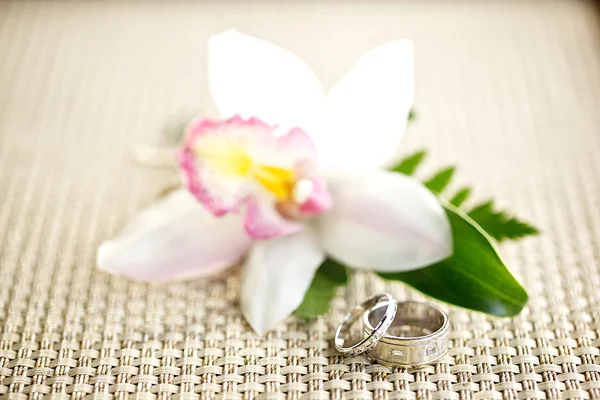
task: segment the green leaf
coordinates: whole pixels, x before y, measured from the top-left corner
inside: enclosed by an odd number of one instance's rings
[[[504,264],[490,238],[473,220],[452,205],[447,205],[446,210],[452,229],[454,244],[454,254],[449,258],[426,268],[407,272],[379,274],[385,279],[402,281],[412,286],[423,293],[432,297],[454,305],[502,317],[513,316],[519,313],[525,305],[528,299],[526,291],[512,275]]]
[[[329,312],[331,302],[335,296],[338,287],[347,283],[348,276],[345,267],[333,260],[328,258],[321,265],[317,271],[305,296],[299,307],[295,310],[295,314],[302,318],[314,318]]]
[[[467,187],[465,187],[457,192],[450,201],[450,203],[457,207],[459,207],[467,200],[470,195],[471,191],[471,189]]]
[[[453,176],[455,171],[455,167],[450,166],[445,168],[438,172],[432,177],[423,184],[427,187],[433,192],[438,194],[442,192],[447,186],[450,182]]]
[[[408,156],[403,159],[395,166],[391,170],[395,172],[401,173],[407,175],[412,175],[423,160],[426,155],[426,151],[420,150]]]
[[[412,108],[409,112],[408,117],[408,121],[411,121],[415,119],[416,117],[416,112]]]
[[[477,206],[471,210],[468,214],[475,221],[490,235],[499,241],[506,239],[517,239],[526,236],[539,234],[538,229],[531,225],[507,214],[505,211],[495,211],[493,201],[488,201]]]

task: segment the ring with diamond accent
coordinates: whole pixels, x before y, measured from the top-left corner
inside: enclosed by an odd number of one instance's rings
[[[334,343],[337,350],[344,355],[348,356],[352,356],[366,352],[376,344],[387,331],[396,317],[397,307],[397,302],[390,294],[385,293],[373,296],[368,299],[348,313],[338,327],[336,331]],[[378,319],[374,318],[371,319],[372,324],[371,329],[368,333],[363,329],[359,332],[363,335],[355,342],[351,342],[352,336],[352,326],[365,314],[373,308],[377,308],[378,312]]]
[[[445,355],[448,349],[449,323],[446,313],[433,304],[411,301],[397,302],[397,313],[388,331],[366,352],[370,358],[386,366],[416,366],[435,362]],[[374,327],[386,312],[384,304],[375,304],[371,309],[364,313],[364,323],[365,335],[369,335],[376,331]]]

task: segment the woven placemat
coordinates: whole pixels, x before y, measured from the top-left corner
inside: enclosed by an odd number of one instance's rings
[[[317,2],[0,2],[0,395],[4,398],[155,398],[458,399],[600,399],[600,15],[594,2],[582,1],[497,1]],[[231,26],[290,48],[304,58],[330,87],[362,52],[380,42],[399,37],[412,37],[416,50],[417,117],[404,142],[406,152],[425,146],[432,151],[423,175],[446,163],[459,164],[457,183],[474,185],[476,201],[492,195],[500,205],[541,226],[543,236],[501,246],[508,264],[529,289],[531,300],[521,315],[513,319],[496,319],[458,309],[449,309],[452,325],[450,353],[438,363],[419,370],[379,366],[360,356],[345,359],[332,350],[331,332],[347,308],[373,293],[387,289],[400,299],[422,297],[401,284],[387,284],[368,274],[355,275],[349,288],[340,291],[329,316],[309,323],[291,318],[263,338],[253,334],[237,308],[238,280],[235,269],[225,276],[163,285],[135,283],[99,272],[94,267],[96,247],[175,179],[174,171],[138,166],[130,161],[131,144],[160,142],[160,127],[174,114],[211,111],[206,80],[206,38]]]

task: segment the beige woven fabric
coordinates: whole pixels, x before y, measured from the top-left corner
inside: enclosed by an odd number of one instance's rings
[[[600,15],[595,3],[583,1],[499,1],[317,2],[0,2],[0,394],[4,398],[86,398],[242,398],[451,399],[600,398]],[[96,245],[117,231],[126,220],[174,180],[173,171],[138,166],[129,161],[132,143],[159,143],[164,122],[177,113],[210,112],[206,75],[206,38],[231,26],[290,48],[304,58],[330,87],[361,53],[373,45],[397,37],[412,37],[416,47],[417,120],[406,135],[405,151],[425,146],[432,151],[423,175],[446,163],[459,164],[458,183],[474,184],[477,201],[489,196],[543,228],[544,236],[501,247],[507,262],[528,288],[532,297],[528,308],[516,319],[496,319],[452,308],[451,351],[440,363],[420,369],[390,368],[370,363],[364,356],[343,359],[332,350],[332,329],[348,307],[377,291],[389,290],[400,299],[421,297],[399,284],[386,284],[368,275],[355,276],[349,289],[341,291],[329,316],[310,323],[291,318],[263,338],[252,333],[238,310],[236,271],[224,277],[163,285],[136,284],[94,270]]]

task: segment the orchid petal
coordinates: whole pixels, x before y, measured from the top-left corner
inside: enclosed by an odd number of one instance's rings
[[[313,216],[318,215],[328,210],[331,206],[332,200],[324,179],[317,177],[310,180],[301,180],[296,186],[294,193],[296,200],[300,205],[299,209],[301,216]]]
[[[280,167],[281,168],[294,169],[298,163],[305,162],[316,162],[317,156],[315,146],[310,137],[301,128],[295,127],[288,130],[278,125],[268,136],[258,137],[255,132],[253,138],[247,139],[246,143],[249,152],[256,160],[262,164]]]
[[[246,176],[235,169],[248,161],[245,152],[237,143],[244,142],[251,138],[261,142],[272,135],[273,128],[255,118],[244,120],[237,115],[226,120],[199,119],[192,122],[188,128],[183,144],[178,155],[183,182],[188,189],[201,204],[215,216],[222,216],[232,211],[237,210],[250,190]],[[212,143],[212,150],[203,157],[198,155],[198,146],[207,142]]]
[[[325,249],[328,254],[351,267],[370,269],[385,272],[413,270],[430,265],[452,255],[452,240],[449,222],[442,206],[434,195],[419,182],[409,177],[398,173],[376,171],[331,183],[330,188],[334,202],[332,209],[321,218],[320,225]]]
[[[255,331],[262,334],[271,329],[293,312],[300,304],[313,279],[315,272],[324,260],[324,255],[312,230],[308,228],[299,233],[266,241],[259,241],[254,244],[244,267],[241,292],[241,306],[246,319]]]
[[[285,218],[280,215],[277,210],[275,204],[267,199],[251,197],[247,199],[247,210],[244,222],[244,226],[246,231],[249,236],[255,239],[269,239],[294,233],[301,231],[304,227],[301,224]]]
[[[344,78],[333,87],[327,98],[325,128],[313,137],[325,168],[330,172],[364,171],[381,167],[396,153],[405,129],[413,99],[413,65],[412,42],[408,40],[398,40],[378,46],[362,55],[354,66]]]
[[[314,122],[323,105],[324,95],[321,84],[311,69],[293,53],[266,41],[240,33],[234,30],[228,30],[209,39],[209,83],[212,96],[222,117],[228,117],[238,113],[247,118],[255,116],[271,124],[284,124],[288,126],[300,126],[306,129]]]
[[[243,256],[250,246],[252,240],[243,232],[241,217],[233,214],[217,219],[206,211],[190,193],[182,189],[173,192],[163,199],[142,211],[131,220],[119,236],[102,244],[97,252],[97,264],[100,269],[114,274],[123,275],[135,280],[152,281],[163,281],[180,279],[211,274],[235,264]]]
[[[331,206],[332,201],[327,186],[325,179],[320,175],[312,162],[305,160],[296,165],[296,172],[299,176],[299,180],[295,186],[292,195],[294,202],[299,205],[298,210],[301,216],[306,217],[315,216],[327,211]]]

